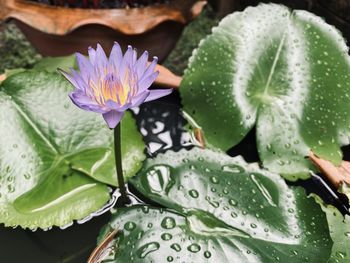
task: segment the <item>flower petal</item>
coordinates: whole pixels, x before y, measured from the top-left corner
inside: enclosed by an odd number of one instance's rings
[[[82,92],[85,92],[87,85],[78,72],[77,72],[73,69],[69,69],[72,71],[69,73],[61,69],[58,69],[58,70],[73,86],[78,90]]]
[[[146,99],[145,102],[146,102],[158,99],[158,98],[166,96],[170,94],[174,90],[170,89],[156,89],[154,90],[150,90],[150,94],[149,95]]]
[[[120,112],[113,110],[112,110],[108,112],[103,114],[103,117],[109,127],[109,128],[114,129],[118,124],[122,118],[124,114],[124,112]]]
[[[126,71],[131,69],[132,64],[133,50],[131,46],[129,45],[127,50],[125,54],[124,55],[122,62],[120,65],[119,70],[119,77],[122,82],[124,81],[125,77],[125,75]]]
[[[98,113],[104,113],[106,112],[106,108],[98,104],[93,100],[84,94],[83,94],[79,92],[73,92],[69,94],[69,96],[74,104],[80,108],[88,111],[92,111]]]
[[[93,67],[89,60],[83,55],[79,53],[76,53],[76,58],[77,64],[79,68],[80,74],[85,81],[88,82],[89,77],[92,73],[93,71]]]
[[[111,110],[116,110],[120,107],[119,104],[112,100],[109,100],[105,103],[106,107],[107,107]]]
[[[141,93],[148,89],[156,79],[158,77],[159,73],[158,71],[153,73],[146,78],[144,78],[139,81],[138,82],[138,93]]]
[[[136,96],[132,99],[132,107],[137,107],[144,102],[145,102],[146,98],[150,95],[150,91],[146,91]]]
[[[96,52],[95,65],[95,70],[97,66],[97,68],[100,74],[102,75],[105,70],[106,69],[108,64],[108,60],[106,55],[103,49],[100,44],[97,44]]]
[[[137,61],[135,65],[136,71],[139,80],[141,78],[146,69],[148,58],[148,53],[146,50]]]
[[[158,58],[157,57],[153,57],[153,60],[147,68],[143,75],[142,74],[141,80],[146,78],[153,73],[158,62]]]
[[[96,53],[95,49],[94,49],[91,47],[89,47],[88,50],[89,59],[92,65],[95,65],[96,61]]]
[[[127,50],[125,54],[123,60],[124,58],[124,63],[127,65],[131,66],[133,61],[133,59],[134,51],[130,45],[129,45]]]
[[[69,73],[59,68],[58,67],[58,71],[72,84],[75,88],[80,89],[80,88],[76,80],[71,73]]]
[[[114,66],[114,70],[115,70],[119,71],[119,67],[122,61],[123,57],[122,51],[120,45],[116,42],[115,41],[109,57],[109,64]]]

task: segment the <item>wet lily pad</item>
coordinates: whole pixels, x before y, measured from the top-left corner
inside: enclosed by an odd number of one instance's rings
[[[202,262],[327,262],[331,252],[332,242],[330,238],[326,217],[319,206],[312,198],[308,198],[302,188],[289,188],[280,176],[262,170],[255,164],[248,164],[240,157],[232,158],[222,153],[195,148],[189,151],[183,150],[176,152],[169,151],[164,154],[160,154],[154,159],[148,159],[139,174],[131,180],[132,184],[144,195],[166,208],[155,208],[143,206],[119,209],[114,213],[111,223],[101,232],[100,240],[110,231],[110,227],[121,229],[115,240],[116,246],[113,262]]]
[[[48,228],[52,226],[62,226],[70,223],[75,219],[82,219],[103,206],[110,198],[108,185],[117,185],[117,181],[114,163],[113,140],[113,132],[108,129],[100,115],[80,110],[72,104],[67,95],[71,87],[60,75],[52,73],[35,71],[30,71],[13,75],[3,82],[0,87],[0,222],[8,226],[15,226],[19,225],[25,228]],[[128,112],[122,122],[122,141],[123,161],[126,179],[133,176],[139,169],[144,158],[144,144],[132,116]]]
[[[50,72],[56,72],[58,68],[67,69],[72,68],[76,68],[76,60],[74,55],[69,55],[71,56],[53,57],[45,57],[41,59],[35,64],[33,68],[37,70],[44,70]]]
[[[256,135],[259,154],[264,166],[270,170],[281,174],[291,180],[308,177],[308,169],[315,169],[306,158],[311,150],[320,157],[331,161],[335,164],[339,164],[342,158],[340,146],[349,144],[350,128],[350,63],[347,46],[341,34],[333,27],[327,24],[320,18],[306,11],[292,10],[280,5],[270,4],[262,4],[228,16],[222,20],[218,27],[213,28],[213,33],[200,43],[199,48],[194,52],[180,89],[185,110],[190,114],[203,129],[207,145],[225,151],[239,143],[255,125],[257,130]]]
[[[350,218],[348,214],[344,216],[334,207],[329,205],[322,207],[326,214],[330,230],[331,237],[334,243],[331,257],[328,263],[345,263],[350,262]]]

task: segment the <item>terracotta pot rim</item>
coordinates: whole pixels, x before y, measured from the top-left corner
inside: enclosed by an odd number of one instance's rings
[[[83,26],[91,24],[98,24],[103,25],[128,35],[140,34],[150,30],[162,23],[168,21],[172,21],[182,24],[186,24],[194,18],[199,15],[207,1],[187,0],[175,0],[171,3],[138,8],[122,9],[90,9],[74,8],[58,7],[22,0],[0,0],[0,6],[2,6],[0,13],[0,20],[5,20],[16,19],[36,29],[50,34],[61,35],[65,35]]]

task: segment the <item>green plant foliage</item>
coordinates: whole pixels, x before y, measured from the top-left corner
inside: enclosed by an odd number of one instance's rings
[[[37,70],[44,70],[50,72],[56,72],[58,68],[61,68],[67,70],[70,68],[76,68],[76,60],[74,55],[69,55],[71,56],[53,57],[46,57],[40,60],[35,64],[33,68]]]
[[[12,23],[6,25],[0,23],[0,27],[3,27],[3,30],[0,30],[0,56],[1,60],[0,69],[0,73],[2,73],[7,69],[12,69],[22,67],[22,68],[29,67],[33,66],[41,57],[37,53],[17,27]]]
[[[145,206],[117,209],[110,224],[101,232],[100,239],[101,241],[111,227],[121,229],[115,241],[117,248],[113,262],[269,262],[327,262],[331,252],[332,245],[325,215],[317,203],[311,198],[307,198],[302,188],[289,188],[281,177],[260,169],[257,164],[248,164],[240,157],[232,158],[223,153],[195,148],[189,151],[169,152],[147,160],[137,176],[131,179],[132,184],[145,196],[155,201],[166,208],[153,208]]]
[[[28,71],[23,73],[15,74],[4,81],[0,87],[0,222],[8,226],[18,226],[33,228],[47,228],[53,226],[61,226],[70,223],[75,219],[82,219],[103,206],[110,198],[107,184],[116,186],[117,182],[115,167],[113,147],[113,132],[108,129],[100,115],[80,110],[72,104],[68,97],[68,93],[71,89],[70,84],[57,74],[46,72]],[[127,113],[122,122],[123,162],[126,178],[133,176],[139,169],[144,158],[144,144],[131,114]]]
[[[201,40],[207,36],[210,32],[212,27],[216,26],[219,21],[215,14],[209,5],[207,5],[201,14],[185,28],[180,38],[175,47],[166,59],[163,65],[170,69],[173,72],[182,76],[188,64],[188,59],[190,58],[193,51],[198,45]]]
[[[264,4],[227,16],[199,46],[192,57],[180,89],[185,111],[192,116],[203,129],[208,146],[225,150],[240,142],[255,125],[259,155],[264,166],[274,172],[279,173],[291,180],[308,177],[308,170],[314,168],[306,158],[311,150],[320,157],[338,164],[342,158],[340,146],[349,144],[350,128],[350,61],[347,53],[348,49],[340,33],[317,16],[302,10],[292,11],[282,5]]]
[[[334,243],[332,250],[332,254],[329,263],[345,263],[350,262],[350,218],[347,214],[345,217],[334,207],[330,206],[323,206],[322,208],[326,213],[329,226],[330,230],[331,237]]]

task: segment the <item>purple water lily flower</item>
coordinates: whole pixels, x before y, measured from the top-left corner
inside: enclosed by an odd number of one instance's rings
[[[96,50],[90,47],[88,50],[89,56],[89,60],[80,53],[76,53],[77,62],[79,69],[79,73],[73,69],[68,73],[61,70],[61,72],[76,89],[69,95],[74,104],[82,109],[102,114],[105,120],[110,128],[115,128],[122,118],[126,110],[130,108],[137,107],[144,102],[151,101],[167,95],[171,93],[173,89],[157,89],[149,90],[149,88],[156,79],[159,73],[155,68],[158,59],[154,57],[152,63],[148,64],[148,53],[146,50],[138,60],[136,50],[129,46],[124,56],[118,43],[115,42],[108,59],[100,44],[98,44]]]

